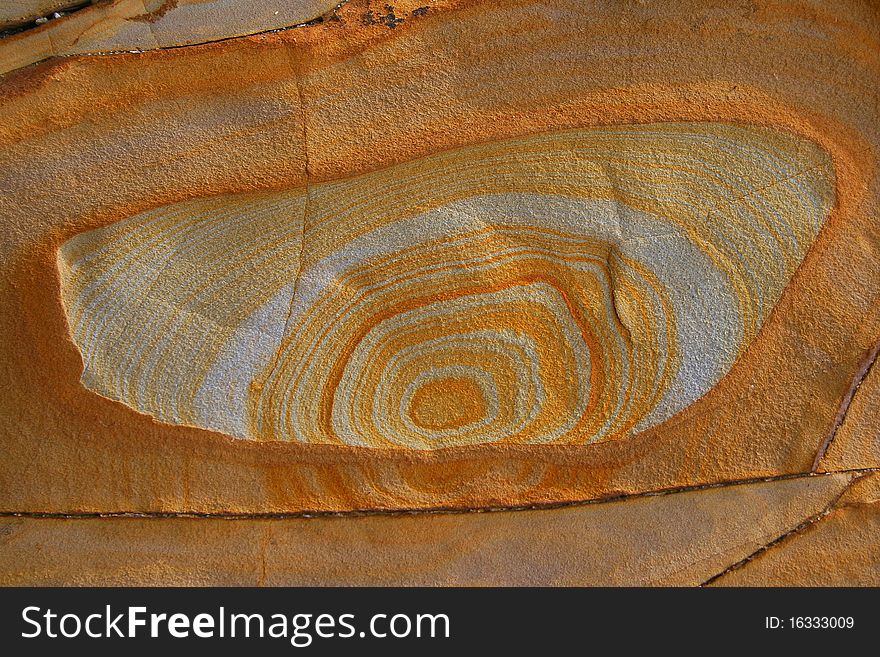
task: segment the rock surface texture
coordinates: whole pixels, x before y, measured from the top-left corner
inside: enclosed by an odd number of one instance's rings
[[[606,3],[580,0],[296,1],[279,13],[258,2],[117,0],[109,3],[20,2],[1,15],[0,62],[0,448],[0,584],[152,584],[877,585],[880,565],[880,365],[880,7],[869,1],[694,2]]]

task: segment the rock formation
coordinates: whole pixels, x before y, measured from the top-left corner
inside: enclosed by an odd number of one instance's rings
[[[583,0],[485,0],[293,2],[278,16],[256,2],[53,3],[45,0],[0,15],[7,34],[0,39],[0,358],[3,393],[0,397],[0,582],[235,583],[878,584],[878,523],[880,289],[880,18],[876,2],[755,1],[749,9],[720,0],[606,3]],[[259,577],[250,558],[254,532],[286,536]],[[331,565],[327,543],[349,545],[346,582]],[[149,539],[172,556],[159,566],[133,547]],[[419,566],[397,573],[384,565],[417,548]],[[616,546],[616,554],[580,551],[583,544]],[[371,517],[291,518],[299,514],[360,514]],[[81,569],[99,545],[102,568]],[[293,552],[305,556],[300,571],[285,565]],[[828,568],[810,570],[817,553]]]

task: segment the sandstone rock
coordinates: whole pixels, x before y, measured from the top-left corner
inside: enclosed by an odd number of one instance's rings
[[[880,477],[876,474],[861,477],[827,515],[800,530],[789,535],[745,563],[720,577],[713,584],[723,586],[880,586],[880,559],[877,548],[877,538],[880,531]]]
[[[877,469],[876,356],[880,335],[880,51],[877,6],[863,2],[754,2],[751,11],[724,1],[601,4],[576,0],[401,1],[350,0],[326,20],[273,33],[305,18],[257,16],[256,2],[219,15],[217,2],[142,3],[134,15],[125,1],[92,6],[0,40],[0,349],[0,511],[7,513],[279,514],[457,510],[600,501],[591,514],[616,497],[795,476],[798,481],[839,481],[805,474]],[[812,581],[800,566],[781,574],[770,555],[812,544],[837,563],[838,582],[873,582],[873,506],[842,507],[759,555],[756,551],[826,509],[821,495],[739,544],[707,532],[703,551],[678,563],[696,584],[754,556],[718,580]],[[107,532],[125,545],[156,532],[156,543],[183,555],[202,534],[234,545],[239,530],[218,520],[30,520],[21,520],[23,547],[64,535],[75,554]],[[535,533],[563,511],[518,514],[370,518],[392,537],[412,522],[505,534],[503,517]],[[157,563],[152,581],[196,581],[185,567]],[[20,581],[37,577],[37,561],[3,566]],[[583,531],[609,540],[623,525],[608,519]],[[768,507],[745,495],[738,518],[759,518]],[[570,562],[583,581],[611,581],[612,575]],[[686,581],[648,568],[626,581]],[[314,19],[331,5],[305,2],[288,4]],[[186,16],[213,11],[200,32]],[[130,581],[149,580],[147,556]],[[646,549],[643,535],[633,533],[631,553]],[[107,554],[108,567],[124,571],[119,555]],[[574,560],[573,545],[559,544],[558,553]],[[724,537],[746,530],[725,524]]]
[[[0,582],[4,584],[189,585],[697,585],[793,529],[807,518],[820,513],[846,489],[851,476],[841,474],[749,484],[558,509],[460,514],[433,514],[270,520],[178,518],[7,519],[0,523]]]

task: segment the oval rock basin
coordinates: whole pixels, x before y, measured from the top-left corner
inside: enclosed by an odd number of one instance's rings
[[[72,238],[58,251],[61,289],[71,335],[83,357],[82,383],[91,390],[168,423],[203,427],[238,438],[425,450],[486,443],[583,444],[622,438],[671,418],[718,384],[757,335],[835,204],[831,158],[815,144],[778,130],[717,123],[680,123],[576,129],[463,147],[350,178],[282,192],[211,197],[158,208]]]

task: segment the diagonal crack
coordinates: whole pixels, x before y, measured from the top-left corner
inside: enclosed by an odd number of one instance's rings
[[[27,5],[19,0],[18,4],[22,7],[19,13],[19,18],[12,19],[0,26],[0,39],[41,28],[47,31],[47,22],[51,23],[93,6],[94,2],[90,0],[67,0],[52,4],[42,3],[30,3],[32,10],[25,14]],[[48,13],[41,14],[36,11],[41,8]]]
[[[181,49],[226,42],[234,40],[257,36],[275,34],[322,24],[326,21],[326,17],[335,15],[350,0],[341,0],[331,10],[319,16],[303,22],[280,27],[261,30],[201,41],[193,43],[174,45],[160,45],[156,48],[149,49],[152,51]],[[144,52],[144,50],[134,49],[132,50],[105,50],[67,55],[62,56],[108,56]]]
[[[172,45],[162,45],[157,42],[157,47],[146,49],[135,47],[128,49],[113,49],[61,54],[53,47],[56,52],[53,56],[37,59],[11,69],[0,71],[0,80],[5,75],[29,66],[32,66],[53,58],[112,56],[128,54],[139,54],[147,52],[181,49],[220,43],[251,37],[274,34],[319,25],[334,17],[343,5],[347,4],[350,0],[341,0],[333,8],[321,15],[304,22],[285,26],[215,38],[191,43]],[[14,36],[33,28],[29,25],[26,29],[20,29],[0,31],[0,40],[7,36]],[[76,11],[82,9],[99,10],[100,6],[85,1]],[[152,21],[146,21],[155,41],[156,36],[152,26]],[[144,14],[124,19],[127,20],[140,20]],[[47,29],[45,33],[51,43],[51,29]],[[75,39],[74,43],[78,43],[82,35]],[[38,29],[43,25],[32,26]]]
[[[745,566],[750,562],[792,537],[797,535],[823,519],[833,511],[840,500],[852,487],[855,483],[872,474],[868,470],[859,476],[854,477],[839,494],[834,497],[824,509],[806,519],[793,528],[764,545],[760,547],[744,558],[729,566],[720,572],[703,582],[700,586],[705,588],[728,574]]]
[[[880,355],[880,342],[877,342],[866,354],[861,360],[854,376],[847,391],[842,398],[832,426],[820,446],[815,457],[810,472],[817,472],[821,462],[827,453],[846,417],[853,400],[860,386],[874,366]]]

